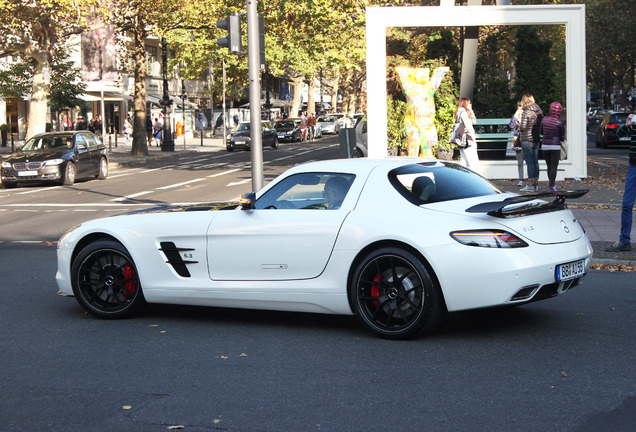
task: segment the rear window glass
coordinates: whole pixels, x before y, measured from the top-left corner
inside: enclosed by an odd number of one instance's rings
[[[399,167],[389,172],[389,181],[398,192],[412,203],[417,205],[503,193],[503,191],[486,179],[463,167],[454,163],[438,162],[414,164]]]

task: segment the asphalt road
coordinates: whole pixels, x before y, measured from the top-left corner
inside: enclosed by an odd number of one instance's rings
[[[83,312],[74,299],[55,295],[55,249],[0,249],[0,291],[0,336],[2,343],[0,394],[1,429],[8,432],[166,431],[172,426],[183,426],[186,431],[284,432],[293,431],[568,431],[633,431],[636,423],[636,339],[636,290],[631,273],[591,272],[581,286],[557,298],[517,308],[449,314],[439,332],[413,341],[393,342],[372,337],[354,317],[153,305],[137,319],[110,321],[96,319]]]
[[[107,180],[80,181],[69,187],[38,184],[22,186],[15,189],[0,188],[0,223],[4,228],[0,233],[0,248],[18,244],[41,244],[54,243],[71,227],[87,220],[155,206],[185,203],[200,203],[226,201],[238,201],[239,197],[251,191],[251,173],[250,153],[243,151],[227,152],[223,147],[215,151],[200,153],[173,153],[157,158],[147,158],[144,162],[130,164],[111,171]],[[296,164],[312,160],[332,159],[339,157],[339,146],[337,136],[328,136],[314,143],[281,143],[278,149],[264,148],[263,153],[263,172],[265,183]]]

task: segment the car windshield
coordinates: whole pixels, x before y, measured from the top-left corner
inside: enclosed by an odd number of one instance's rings
[[[282,121],[277,123],[276,123],[275,127],[282,128],[289,128],[289,127],[293,128],[295,125],[293,121]]]
[[[319,117],[317,121],[318,122],[334,122],[335,120],[335,118],[331,116],[326,116],[328,117]]]
[[[413,164],[400,167],[393,170],[389,173],[389,180],[395,189],[408,200],[416,205],[490,195],[503,193],[503,191],[486,179],[459,165],[452,163],[436,162]]]
[[[250,129],[250,123],[240,123],[237,128],[236,131],[249,131]]]
[[[41,151],[53,148],[71,148],[73,145],[73,139],[72,135],[56,135],[54,136],[36,136],[27,141],[21,149],[23,151]]]

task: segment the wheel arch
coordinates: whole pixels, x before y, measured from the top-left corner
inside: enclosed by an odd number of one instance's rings
[[[443,293],[439,280],[434,270],[426,258],[415,248],[409,244],[398,240],[390,239],[385,239],[370,244],[360,250],[353,260],[350,266],[347,277],[347,297],[351,311],[355,310],[352,303],[351,294],[351,289],[353,276],[357,267],[366,256],[373,251],[381,248],[390,247],[403,249],[416,256],[425,267],[434,283],[440,288],[444,309],[447,309]]]
[[[118,239],[109,234],[100,232],[92,233],[87,235],[77,242],[73,251],[70,261],[70,266],[74,262],[78,254],[88,245],[96,241],[103,240],[110,240],[118,243],[128,250],[124,244]]]

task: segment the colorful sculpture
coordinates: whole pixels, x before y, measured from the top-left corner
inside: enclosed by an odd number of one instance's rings
[[[436,129],[434,124],[435,112],[434,94],[445,75],[449,71],[449,67],[439,67],[435,69],[432,78],[430,78],[430,70],[426,68],[419,68],[397,67],[396,71],[399,77],[402,88],[407,99],[407,109],[405,121],[407,148],[408,156],[417,157],[433,157],[432,147],[436,145],[438,140]]]

